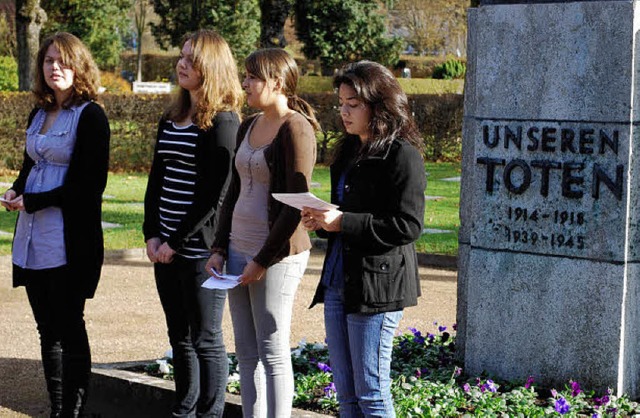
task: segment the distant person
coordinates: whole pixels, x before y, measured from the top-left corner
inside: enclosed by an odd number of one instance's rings
[[[334,86],[338,91],[340,112],[345,132],[339,143],[331,169],[332,203],[339,205],[338,209],[327,211],[304,208],[302,214],[304,227],[330,239],[320,282],[312,304],[324,302],[326,335],[341,417],[395,417],[391,392],[390,370],[393,338],[405,307],[416,305],[420,290],[415,242],[422,233],[425,200],[424,195],[426,184],[424,165],[420,151],[422,140],[411,117],[407,99],[392,73],[375,62],[362,61],[345,66],[334,78]]]
[[[165,315],[170,343],[172,347],[176,398],[172,413],[174,417],[221,417],[224,410],[228,368],[228,361],[222,333],[222,319],[227,290],[204,289],[200,285],[211,276],[205,269],[213,239],[216,212],[228,186],[242,99],[242,94],[237,67],[227,42],[217,33],[207,30],[200,30],[185,37],[176,67],[179,88],[174,100],[160,120],[156,145],[145,197],[145,212],[143,229],[148,259],[153,262],[157,289]]]
[[[93,297],[99,281],[104,254],[101,215],[102,194],[107,183],[110,131],[107,118],[101,106],[96,103],[100,82],[98,69],[87,47],[73,34],[60,32],[43,40],[37,55],[34,85],[36,105],[29,116],[23,165],[12,187],[4,193],[2,204],[6,209],[19,212],[14,235],[12,254],[14,286],[25,286],[40,337],[43,368],[51,405],[51,417],[77,417],[81,415],[87,398],[91,365],[90,348],[84,320],[85,300]]]
[[[221,212],[212,256],[207,266],[221,272],[226,258],[228,274],[240,275],[241,285],[229,290],[229,303],[235,338],[236,352],[239,365],[243,415],[247,417],[290,417],[294,390],[290,345],[290,327],[295,294],[306,267],[311,246],[308,234],[300,224],[300,211],[274,200],[270,193],[295,193],[308,191],[316,156],[315,130],[319,127],[311,107],[296,95],[298,71],[295,61],[282,48],[256,50],[245,60],[246,74],[242,85],[247,95],[247,105],[261,112],[246,119],[240,126],[232,182]]]

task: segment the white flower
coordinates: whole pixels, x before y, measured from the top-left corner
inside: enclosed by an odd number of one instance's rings
[[[169,349],[165,352],[164,357],[171,359],[173,359],[173,352],[171,347],[170,349]]]
[[[234,374],[229,375],[228,380],[228,382],[235,382],[239,381],[240,377],[241,376],[237,373],[232,373]]]
[[[161,360],[156,360],[156,362],[159,366],[159,372],[163,374],[169,374],[171,371],[169,365],[167,361],[163,359],[159,359]]]
[[[313,346],[314,349],[317,350],[321,350],[325,348],[327,346],[323,343],[315,343]]]
[[[301,356],[303,351],[303,349],[299,347],[295,349],[294,348],[291,353],[293,357],[297,358]]]
[[[304,349],[305,348],[307,343],[306,338],[304,338],[298,343],[298,347],[302,349]]]

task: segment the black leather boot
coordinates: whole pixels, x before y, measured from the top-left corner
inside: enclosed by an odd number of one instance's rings
[[[61,353],[60,349],[54,347],[53,349],[42,352],[42,361],[43,367],[47,390],[49,395],[51,412],[50,415],[51,418],[59,418],[62,410],[63,389],[62,378],[62,366]]]
[[[73,388],[65,389],[63,397],[63,405],[62,410],[59,416],[61,418],[78,418],[84,416],[82,415],[86,401],[86,388],[77,388]]]

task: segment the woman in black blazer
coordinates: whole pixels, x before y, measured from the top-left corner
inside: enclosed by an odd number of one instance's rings
[[[424,213],[426,178],[420,149],[422,140],[411,117],[407,99],[397,81],[388,69],[374,62],[362,61],[347,66],[336,74],[333,85],[339,91],[340,113],[346,133],[338,144],[331,170],[332,202],[340,206],[337,210],[323,211],[304,208],[302,214],[304,227],[330,239],[321,280],[312,304],[324,302],[326,332],[332,370],[342,417],[380,416],[395,417],[391,392],[390,368],[393,337],[405,307],[416,305],[420,291],[415,243],[422,231]]]

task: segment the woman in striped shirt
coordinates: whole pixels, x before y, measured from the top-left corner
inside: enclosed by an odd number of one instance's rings
[[[210,275],[205,270],[211,244],[216,210],[228,186],[243,93],[240,85],[237,67],[228,45],[220,35],[208,30],[200,30],[188,36],[184,42],[176,68],[179,91],[159,123],[156,146],[145,198],[145,215],[143,228],[149,260],[153,261],[157,288],[165,314],[173,356],[176,397],[173,413],[175,417],[192,416],[221,417],[224,409],[228,366],[221,326],[226,290],[203,289],[201,285]]]

